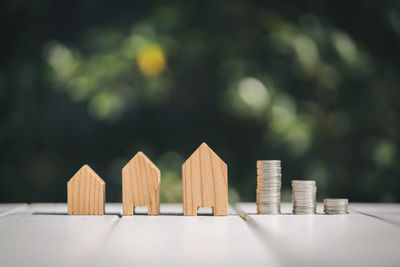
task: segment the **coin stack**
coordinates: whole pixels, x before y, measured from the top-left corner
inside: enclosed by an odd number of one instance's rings
[[[316,214],[316,193],[317,189],[315,181],[307,180],[292,180],[292,189],[293,211],[294,214]]]
[[[348,212],[348,199],[324,199],[324,212],[327,214],[347,214]]]
[[[257,163],[257,210],[258,214],[279,214],[280,212],[281,183],[281,160],[258,160]]]

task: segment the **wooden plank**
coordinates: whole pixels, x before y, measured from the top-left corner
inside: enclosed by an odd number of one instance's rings
[[[66,216],[66,203],[45,206],[45,204],[33,205],[28,209],[0,217],[0,266],[90,266],[98,255],[100,249],[103,245],[114,224],[118,221],[118,216]]]
[[[385,223],[374,218],[352,212],[347,215],[294,215],[290,214],[276,215],[247,215],[248,221],[261,231],[259,237],[271,246],[283,266],[396,266],[400,261],[400,230],[396,227]],[[237,208],[249,213],[256,213],[256,204],[239,204]],[[322,210],[322,203],[318,203],[319,210]]]
[[[50,215],[67,215],[67,206],[63,203],[35,203],[30,205],[33,209],[26,210],[25,213],[32,213],[32,210],[35,214]],[[182,204],[178,203],[166,203],[161,205],[160,210],[160,215],[170,215],[183,216],[183,209]],[[123,211],[122,203],[107,203],[105,207],[105,215],[111,215],[122,216],[122,209]],[[141,206],[136,208],[136,212],[140,215],[143,215],[147,214],[147,210],[145,206]],[[210,209],[199,209],[199,215],[211,215]],[[234,209],[229,206],[228,213],[230,215],[236,214]],[[0,207],[2,206],[0,203]]]
[[[372,214],[381,213],[400,213],[400,203],[349,203],[349,209],[360,211],[361,211]]]
[[[178,203],[163,203],[160,207],[160,215],[182,216],[183,214],[183,208],[182,204]],[[213,215],[212,213],[212,209],[209,207],[200,207],[198,210],[197,214],[200,215]],[[146,207],[138,207],[137,206],[136,211],[138,214],[143,215],[147,214],[147,210]],[[236,211],[230,206],[228,206],[228,215],[235,215]]]
[[[273,256],[253,234],[245,221],[237,216],[216,217],[212,216],[181,216],[162,215],[158,216],[136,216],[122,217],[114,229],[105,249],[101,253],[95,266],[225,266],[277,266]],[[175,213],[171,208],[170,212]]]
[[[20,211],[25,209],[29,206],[27,204],[11,203],[8,203],[4,204],[0,204],[0,216],[3,216],[11,213]]]
[[[34,203],[30,205],[32,208],[25,211],[27,213],[32,213],[35,215],[67,215],[67,205],[64,203]],[[112,215],[121,216],[122,214],[122,204],[120,203],[107,203],[105,206],[105,215]]]
[[[348,215],[291,215],[291,203],[282,203],[282,215],[257,215],[255,203],[237,204],[243,218],[233,215],[222,217],[204,216],[184,217],[182,204],[169,204],[161,205],[160,216],[132,216],[119,218],[118,216],[67,216],[67,207],[65,203],[53,204],[42,204],[38,203],[0,217],[0,266],[144,266],[176,265],[182,266],[314,266],[396,266],[400,260],[400,228],[368,215],[352,212]],[[368,205],[356,208],[371,212],[380,213],[396,212],[397,205]],[[122,203],[111,203],[106,205],[106,214],[120,214],[122,210]],[[318,203],[318,211],[322,212],[322,204]],[[143,207],[139,207],[139,212],[144,212]],[[0,204],[0,210],[7,209]]]
[[[257,214],[257,208],[255,204],[256,203],[238,203],[238,204],[234,206],[237,212],[241,213],[250,214],[254,215]],[[291,215],[293,214],[292,210],[293,204],[290,202],[282,202],[281,205],[281,215]],[[317,207],[316,213],[319,214],[323,214],[323,205],[319,204]]]
[[[349,208],[350,212],[355,212],[373,217],[380,219],[383,221],[400,227],[400,204],[396,203],[350,203]]]

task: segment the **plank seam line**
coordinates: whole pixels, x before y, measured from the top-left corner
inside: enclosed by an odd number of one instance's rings
[[[362,215],[370,217],[384,222],[395,226],[398,227],[400,227],[400,223],[398,223],[395,221],[388,219],[375,215],[369,214],[355,209],[351,209],[352,211]]]
[[[266,241],[268,240],[267,233],[263,231],[263,229],[257,224],[255,220],[250,217],[244,212],[243,212],[235,205],[231,205],[234,210],[239,217],[244,221],[246,225],[248,225],[250,229],[254,232],[256,237],[259,238],[264,246],[265,249],[268,250],[270,249],[270,246],[268,242]]]
[[[0,214],[0,217],[15,213],[19,211],[22,211],[27,209],[29,205],[26,203],[21,204],[23,205],[14,208],[5,212]]]
[[[96,250],[97,250],[97,255],[102,255],[102,253],[106,247],[110,238],[111,238],[112,234],[112,233],[120,221],[122,217],[122,216],[117,215],[117,217],[110,227],[106,232],[104,235],[103,241],[98,247]],[[95,257],[93,258],[94,260],[88,265],[91,266],[98,266],[99,264],[99,262],[97,261],[99,257]],[[114,213],[113,215],[115,215]]]
[[[245,223],[249,228],[256,239],[260,241],[266,254],[270,256],[273,255],[275,259],[275,266],[289,266],[294,265],[286,261],[284,257],[277,257],[282,254],[278,251],[280,250],[275,247],[275,241],[276,241],[274,237],[268,234],[254,219],[244,212],[239,209],[236,205],[232,205],[238,216],[243,219]],[[283,248],[284,244],[281,243],[276,243]]]

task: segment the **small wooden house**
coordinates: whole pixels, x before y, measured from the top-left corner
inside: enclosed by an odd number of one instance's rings
[[[226,216],[228,213],[228,188],[227,165],[218,156],[206,143],[202,143],[198,149],[190,156],[182,166],[183,184],[183,205],[184,215],[195,216],[197,215],[197,209],[200,207],[213,207],[214,215]]]
[[[68,213],[70,215],[104,215],[105,207],[105,183],[96,172],[91,169],[88,165],[83,165],[79,170],[67,183]]]
[[[122,170],[123,215],[133,215],[135,207],[142,206],[147,206],[148,211],[148,215],[158,215],[160,207],[159,198],[160,175],[160,171],[152,161],[142,152],[138,152],[126,165]]]

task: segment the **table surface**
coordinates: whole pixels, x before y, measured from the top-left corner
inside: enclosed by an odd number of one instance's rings
[[[224,217],[215,217],[207,214],[208,210],[203,210],[203,216],[191,217],[182,217],[182,206],[178,204],[161,204],[160,216],[147,216],[139,206],[137,210],[138,215],[130,216],[121,216],[122,207],[120,203],[106,204],[106,216],[68,216],[66,203],[39,204],[0,204],[0,266],[193,266],[364,266],[400,266],[400,204],[375,204],[349,203],[349,215],[322,215],[322,203],[318,204],[317,215],[292,215],[291,210],[291,203],[282,203],[282,215],[257,215],[255,203],[239,203],[230,207],[229,215]]]

